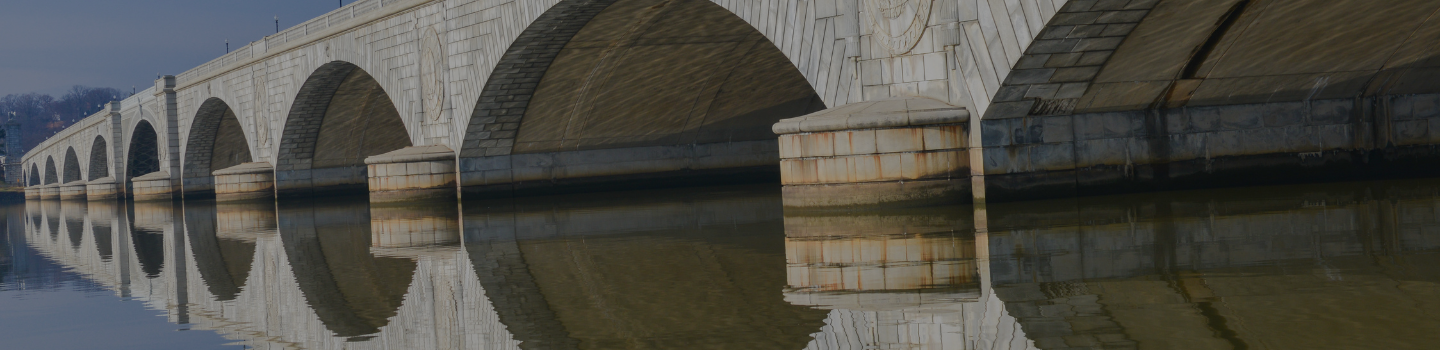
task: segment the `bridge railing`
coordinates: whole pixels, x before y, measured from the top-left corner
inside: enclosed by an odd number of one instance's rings
[[[403,0],[359,0],[330,12],[286,29],[274,35],[268,36],[259,41],[252,42],[227,54],[181,73],[176,76],[177,84],[182,85],[238,62],[266,54],[270,49],[279,47],[289,42],[293,42],[336,25],[342,24],[359,16],[379,9],[383,7],[395,5],[404,2],[414,2]]]

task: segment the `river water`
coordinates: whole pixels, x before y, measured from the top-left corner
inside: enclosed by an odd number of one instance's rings
[[[371,205],[364,197],[221,204],[202,201],[150,203],[31,201],[6,205],[0,251],[0,349],[1038,349],[1104,348],[1195,349],[1434,348],[1440,337],[1440,180],[1431,179],[1169,192],[965,206],[831,212],[785,212],[777,185],[671,189],[480,201]]]

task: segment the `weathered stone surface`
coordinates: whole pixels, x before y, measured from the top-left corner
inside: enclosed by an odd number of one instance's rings
[[[154,172],[137,177],[131,179],[130,196],[137,201],[149,201],[170,200],[175,197],[176,192],[172,185],[170,174],[165,172]]]

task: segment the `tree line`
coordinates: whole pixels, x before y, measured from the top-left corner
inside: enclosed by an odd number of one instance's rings
[[[102,110],[106,103],[122,99],[132,94],[113,88],[99,88],[76,85],[57,98],[48,94],[35,93],[11,94],[0,97],[0,119],[9,120],[18,120],[22,125],[21,136],[21,147],[28,151],[49,137],[84,118]]]

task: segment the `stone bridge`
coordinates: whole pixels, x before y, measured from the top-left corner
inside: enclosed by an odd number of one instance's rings
[[[253,43],[186,72],[157,79],[155,85],[75,124],[27,153],[21,165],[30,197],[154,199],[190,195],[232,199],[366,189],[377,199],[567,190],[781,178],[789,206],[819,206],[945,200],[971,197],[1017,198],[1376,175],[1437,173],[1428,121],[1440,115],[1433,45],[1440,37],[1434,1],[1205,0],[361,0]]]

